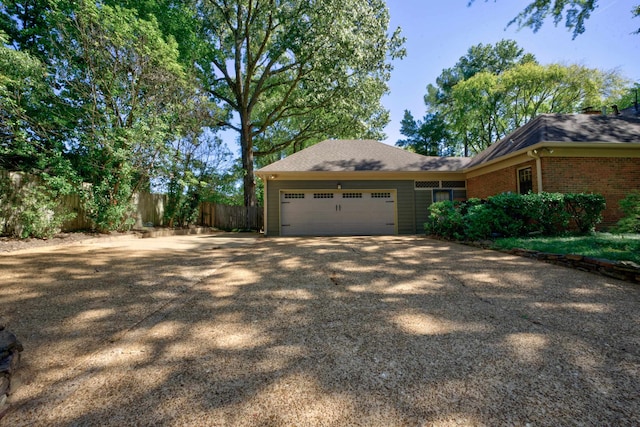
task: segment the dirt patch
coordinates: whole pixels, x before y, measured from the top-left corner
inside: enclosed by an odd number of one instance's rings
[[[639,425],[640,408],[640,289],[635,285],[510,255],[415,237],[284,239],[249,239],[230,236],[188,236],[158,239],[136,239],[45,248],[0,257],[0,316],[24,343],[22,384],[10,398],[12,409],[1,422],[7,425],[356,425],[379,426],[430,425]]]
[[[73,232],[69,233],[59,233],[52,237],[47,239],[38,239],[34,238],[20,239],[8,237],[0,237],[0,253],[20,251],[44,247],[77,244],[91,240],[96,241],[101,240],[103,241],[115,238],[123,238],[140,237],[140,233],[133,232],[123,233],[115,233],[105,234],[86,232]]]

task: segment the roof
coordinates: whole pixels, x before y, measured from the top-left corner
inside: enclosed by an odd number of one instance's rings
[[[640,119],[626,116],[611,116],[580,114],[573,115],[555,114],[542,114],[535,118],[472,158],[466,167],[473,167],[521,150],[542,142],[606,143],[640,143]]]
[[[373,140],[325,140],[264,167],[258,170],[257,174],[280,172],[313,172],[317,171],[334,172],[349,172],[356,171],[409,172],[423,171],[450,172],[461,171],[471,159],[464,157],[431,157],[418,154]]]

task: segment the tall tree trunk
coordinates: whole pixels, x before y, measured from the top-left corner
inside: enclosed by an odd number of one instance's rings
[[[241,148],[242,166],[245,172],[243,179],[244,205],[246,207],[245,224],[245,228],[250,228],[250,220],[249,215],[252,207],[257,205],[256,189],[254,167],[254,156],[252,139],[250,121],[247,114],[241,114],[241,131],[240,140]]]

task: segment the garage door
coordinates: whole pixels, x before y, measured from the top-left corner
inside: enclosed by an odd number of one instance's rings
[[[280,212],[281,226],[281,235],[286,236],[313,235],[385,235],[396,234],[395,216],[396,216],[395,190],[375,191],[282,191],[280,196],[281,206]]]

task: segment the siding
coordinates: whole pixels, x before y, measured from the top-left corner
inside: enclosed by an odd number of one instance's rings
[[[280,203],[279,196],[280,190],[299,189],[311,190],[316,189],[336,190],[338,182],[342,185],[342,190],[357,189],[368,190],[381,189],[395,189],[397,193],[397,216],[398,224],[397,228],[399,234],[414,234],[423,227],[421,222],[418,230],[416,218],[414,180],[352,181],[341,181],[329,180],[315,181],[269,180],[267,186],[267,213],[265,233],[269,236],[279,236],[279,215]]]
[[[433,189],[429,188],[430,189],[418,190],[414,190],[415,196],[416,222],[416,234],[423,233],[424,231],[424,224],[427,220],[428,216],[428,209],[429,205],[433,202]]]

